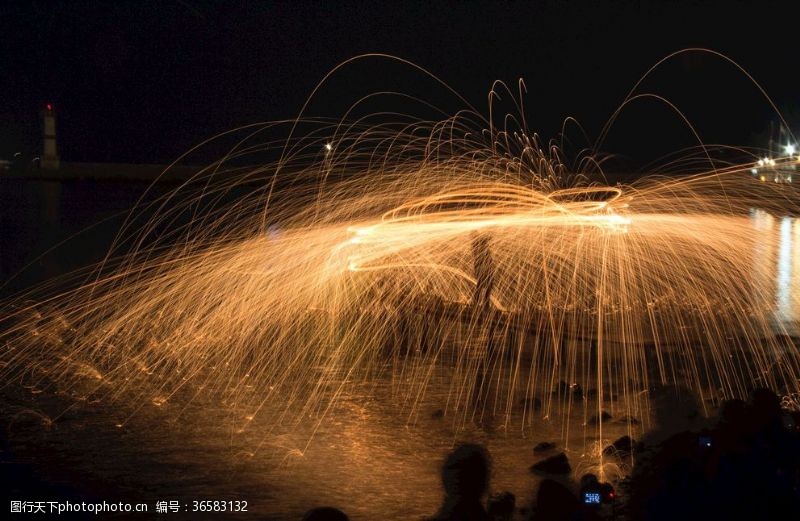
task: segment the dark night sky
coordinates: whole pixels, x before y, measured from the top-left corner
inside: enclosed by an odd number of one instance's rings
[[[0,159],[20,149],[33,154],[38,140],[37,111],[45,101],[53,101],[59,110],[60,151],[65,160],[167,162],[206,137],[239,125],[294,116],[317,81],[336,64],[359,53],[383,52],[409,59],[435,73],[483,110],[492,80],[525,78],[528,86],[527,117],[531,128],[551,138],[565,116],[576,116],[593,136],[644,71],[667,53],[689,46],[709,47],[724,53],[743,65],[791,117],[797,100],[798,57],[800,17],[780,4],[734,2],[540,2],[525,4],[378,2],[223,2],[179,1],[39,2],[2,0],[0,12]],[[662,94],[682,107],[707,142],[746,144],[774,117],[767,104],[741,73],[711,57],[696,55],[674,60],[647,83],[645,90]],[[692,143],[687,132],[666,109],[654,103],[642,103],[625,113],[607,151],[629,154],[642,161]],[[460,107],[452,98],[408,70],[374,63],[349,68],[320,98],[317,112],[335,115],[357,97],[375,88],[422,89],[428,100],[450,111]]]

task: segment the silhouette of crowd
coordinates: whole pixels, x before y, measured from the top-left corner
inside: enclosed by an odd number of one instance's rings
[[[601,482],[592,474],[584,475],[577,484],[566,479],[571,469],[563,454],[549,458],[547,465],[533,465],[532,471],[544,474],[532,506],[518,506],[514,495],[508,491],[488,496],[492,467],[490,454],[482,445],[460,444],[446,457],[442,467],[443,502],[437,513],[427,521],[508,521],[520,519],[535,521],[573,521],[611,519],[644,520],[800,520],[800,413],[783,410],[777,395],[768,389],[755,389],[749,401],[729,400],[721,406],[719,415],[712,426],[698,423],[699,407],[694,396],[686,389],[671,388],[654,394],[656,405],[656,428],[637,443],[626,436],[612,449],[634,455],[631,474],[619,484],[622,495],[610,484]],[[303,516],[304,521],[343,521],[349,519],[342,511],[331,508],[317,508]],[[534,452],[552,450],[551,444],[539,444]]]
[[[767,520],[800,519],[800,431],[798,414],[782,410],[777,395],[768,389],[758,389],[752,393],[750,401],[731,400],[724,403],[715,426],[697,431],[684,431],[673,434],[651,447],[641,447],[628,485],[630,497],[627,503],[627,517],[631,519],[665,520],[714,519],[732,519]]]

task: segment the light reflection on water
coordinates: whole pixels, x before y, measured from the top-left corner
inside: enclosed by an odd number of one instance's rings
[[[448,377],[444,372],[436,378],[415,419],[399,413],[387,382],[373,382],[361,393],[357,388],[346,394],[324,418],[316,416],[294,425],[274,425],[281,404],[267,404],[253,417],[248,401],[257,403],[257,397],[241,397],[220,403],[195,399],[187,405],[182,395],[156,406],[149,403],[120,407],[91,399],[82,399],[64,416],[57,415],[65,406],[44,394],[25,398],[44,414],[55,418],[52,429],[36,426],[26,433],[21,422],[11,430],[11,441],[26,446],[44,447],[49,455],[48,469],[72,465],[82,479],[124,483],[127,490],[135,490],[139,500],[244,499],[251,504],[251,512],[236,519],[297,519],[312,506],[335,505],[345,510],[353,520],[408,520],[433,515],[441,502],[440,465],[445,455],[459,442],[478,442],[488,447],[494,464],[490,492],[513,491],[520,506],[529,506],[541,478],[531,473],[528,467],[540,459],[531,449],[540,441],[556,441],[568,453],[576,480],[595,460],[584,447],[592,447],[597,434],[595,426],[586,425],[585,408],[577,405],[569,415],[570,435],[565,441],[562,418],[538,419],[524,432],[520,429],[521,418],[511,417],[508,430],[499,421],[484,427],[468,426],[455,430],[451,421],[433,414],[445,402]],[[605,425],[604,445],[629,431],[625,423],[613,420]],[[625,407],[609,400],[605,407],[618,419]],[[641,429],[629,433],[639,439]]]
[[[798,331],[800,301],[800,225],[795,217],[787,216],[776,217],[762,210],[752,209],[750,215],[751,221],[761,240],[757,240],[754,255],[754,272],[760,272],[770,283],[774,297],[774,318],[778,332],[796,335]]]

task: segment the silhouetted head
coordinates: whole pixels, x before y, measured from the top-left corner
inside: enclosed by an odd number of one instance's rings
[[[320,508],[315,508],[305,513],[301,521],[349,521],[348,516],[338,509],[330,507],[318,507]]]
[[[595,489],[599,488],[600,484],[598,479],[596,475],[589,473],[581,477],[580,482],[580,486],[581,490],[588,489]]]
[[[442,470],[442,479],[446,494],[452,497],[481,497],[487,491],[491,465],[488,451],[482,446],[475,444],[462,444],[449,454],[444,463]]]

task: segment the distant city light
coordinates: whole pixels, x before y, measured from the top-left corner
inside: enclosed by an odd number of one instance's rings
[[[325,145],[325,149],[330,152],[332,149],[332,145],[330,143],[326,143]]]
[[[779,155],[777,159],[770,157],[775,152],[772,146],[774,142],[770,143],[770,150],[769,154],[757,159],[750,169],[751,175],[763,182],[786,183],[788,184],[793,182],[792,173],[797,171],[797,163],[800,163],[800,148],[797,143],[793,142],[787,140],[783,146],[783,155]]]

